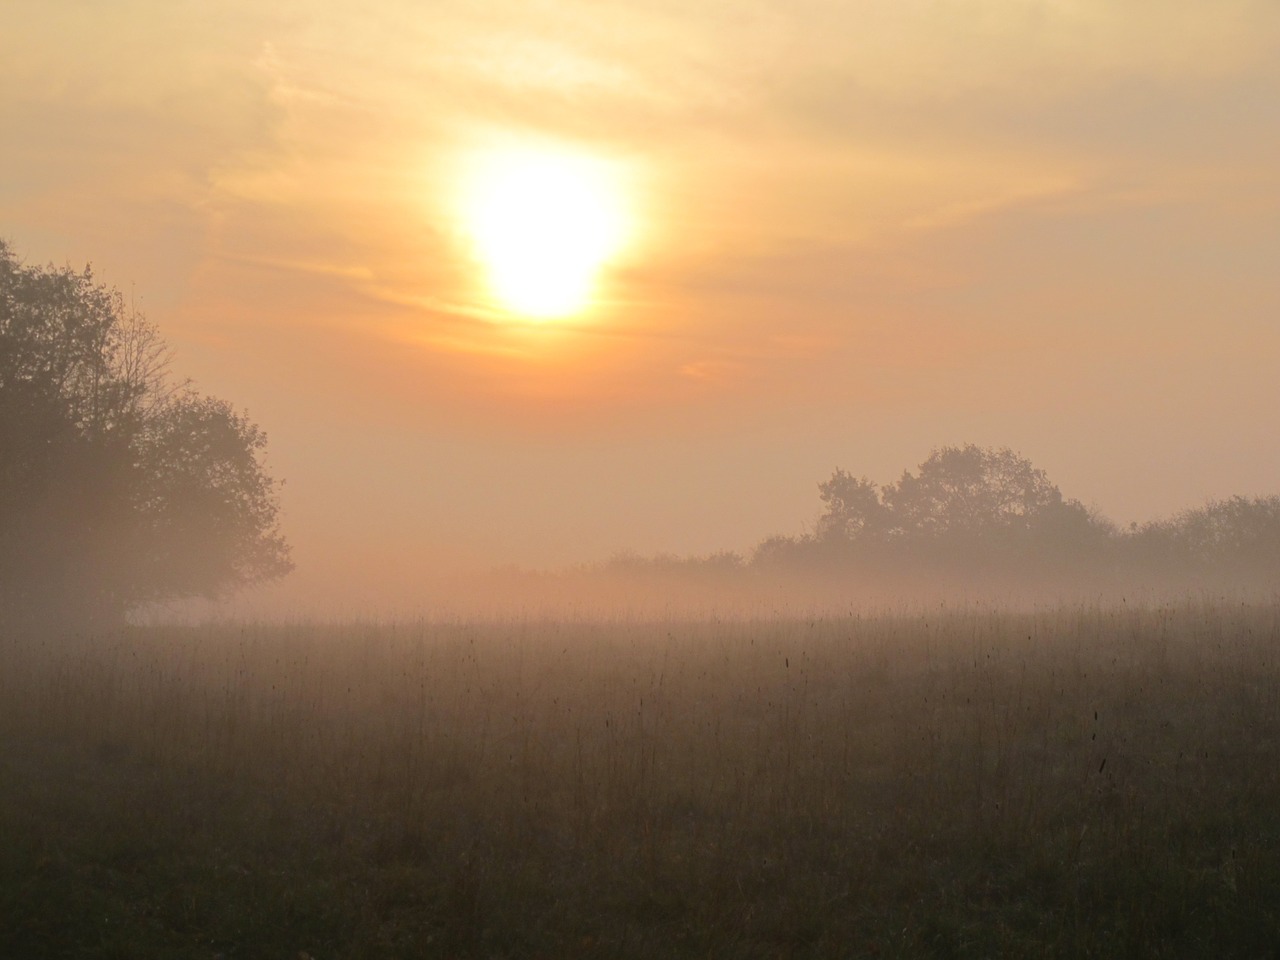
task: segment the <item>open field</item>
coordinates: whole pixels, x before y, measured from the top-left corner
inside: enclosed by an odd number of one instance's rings
[[[1036,613],[951,610],[808,620],[154,627],[60,644],[3,636],[0,687],[0,957],[658,957],[1027,956],[1276,957],[1280,935],[1280,605],[1191,601],[1169,606],[1052,609]]]

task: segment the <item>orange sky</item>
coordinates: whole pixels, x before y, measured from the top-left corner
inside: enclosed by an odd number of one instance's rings
[[[1147,519],[1217,496],[1280,492],[1280,6],[1272,0],[865,0],[861,2],[381,2],[358,14],[348,3],[188,3],[22,4],[7,14],[0,52],[0,231],[28,261],[93,262],[99,276],[137,298],[202,389],[235,401],[268,431],[297,562],[294,595],[342,582],[357,603],[370,578],[411,584],[416,570],[507,563],[558,565],[634,551],[747,549],[767,533],[800,531],[818,512],[816,485],[837,466],[887,482],[947,443],[1013,445],[1065,490],[1122,522]],[[600,276],[596,302],[580,316],[539,325],[495,310],[456,209],[475,152],[500,145],[555,144],[620,170],[634,222],[631,246]]]

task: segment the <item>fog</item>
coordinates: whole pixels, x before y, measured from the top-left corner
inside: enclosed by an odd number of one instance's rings
[[[337,569],[328,588],[309,595],[289,584],[249,592],[232,603],[168,603],[134,612],[144,623],[239,618],[258,620],[607,620],[747,620],[879,615],[961,609],[1030,610],[1069,606],[1157,605],[1198,597],[1210,602],[1267,602],[1280,592],[1280,497],[1230,497],[1126,529],[1061,493],[1045,474],[1012,450],[969,446],[937,448],[921,465],[885,487],[839,470],[816,488],[824,508],[804,533],[769,536],[744,553],[727,550],[701,555],[619,553],[593,562],[560,567],[501,566],[483,570],[434,570],[367,557],[368,580],[352,581],[349,566]]]
[[[583,618],[625,619],[794,617],[952,604],[1004,607],[1087,602],[1108,604],[1192,593],[1244,599],[1273,597],[1280,582],[1280,496],[1229,496],[1125,527],[1066,493],[1026,456],[1006,446],[943,445],[892,481],[880,481],[839,468],[815,484],[819,509],[799,533],[773,532],[746,548],[687,554],[622,552],[572,564],[451,565],[445,552],[425,557],[401,534],[398,550],[379,531],[396,519],[379,500],[332,515],[331,527],[348,538],[343,551],[317,552],[305,539],[295,561],[266,433],[246,414],[179,377],[159,329],[87,269],[30,266],[0,243],[0,436],[6,456],[0,498],[0,601],[9,621],[28,628],[93,629],[125,623],[209,619]],[[561,513],[590,498],[592,480],[584,476],[558,492]],[[475,518],[487,491],[453,491],[460,514]],[[494,477],[519,487],[525,479],[495,464]],[[655,485],[659,476],[636,464],[635,483]],[[387,486],[413,489],[415,477],[391,476]],[[690,489],[683,507],[697,512],[704,505]],[[382,523],[369,524],[370,510],[381,508]],[[624,525],[639,529],[643,517],[627,517]]]
[[[0,957],[704,958],[1277,956],[1280,875],[1280,4],[1275,0],[776,0],[680,4],[656,0],[270,0],[0,3]]]

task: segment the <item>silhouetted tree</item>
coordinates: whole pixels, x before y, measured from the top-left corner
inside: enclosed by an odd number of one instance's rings
[[[931,537],[959,534],[980,535],[1015,530],[1026,531],[1064,503],[1060,490],[1048,480],[1044,472],[1008,448],[984,449],[971,444],[963,447],[947,447],[934,451],[914,475],[906,471],[897,484],[886,486],[883,497],[896,529],[901,535]]]
[[[819,518],[816,534],[819,540],[874,540],[886,535],[892,525],[892,513],[882,500],[878,486],[865,477],[857,478],[838,468],[829,480],[819,485],[820,497],[827,506],[826,512]]]
[[[1280,588],[1280,496],[1246,498],[1235,496],[1225,500],[1211,501],[1202,507],[1184,511],[1171,518],[1151,522],[1136,528],[1130,536],[1130,553],[1137,564],[1154,573],[1177,576],[1188,576],[1199,582],[1217,586],[1269,584]]]
[[[1097,520],[1077,501],[1067,501],[1042,471],[1008,448],[986,449],[971,445],[936,449],[914,474],[907,470],[897,483],[883,487],[839,469],[818,488],[826,509],[817,522],[816,539],[822,541],[841,540],[857,542],[963,539],[1006,540],[1042,533],[1060,538],[1087,531]],[[1105,523],[1100,522],[1095,533],[1106,530]]]
[[[958,582],[996,572],[1014,580],[1042,579],[1091,567],[1102,574],[1114,540],[1114,527],[1079,503],[1065,498],[1044,472],[1008,448],[990,449],[970,445],[937,449],[913,472],[907,470],[897,482],[881,486],[840,469],[818,487],[825,509],[817,521],[814,535],[757,550],[757,562],[778,566],[803,564],[813,569],[852,566],[863,580],[917,575],[944,576]]]
[[[155,329],[137,315],[126,312],[120,293],[97,284],[89,270],[26,267],[0,240],[0,621],[110,622],[144,602],[199,595],[214,596],[289,572],[289,548],[278,532],[276,487],[260,462],[266,439],[258,428],[223,401],[204,397],[166,377],[168,354]]]

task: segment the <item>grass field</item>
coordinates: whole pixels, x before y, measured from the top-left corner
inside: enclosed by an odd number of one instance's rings
[[[141,628],[59,643],[3,636],[0,694],[0,957],[486,957],[1278,957],[1280,944],[1280,605],[1190,601],[1170,606],[1069,607],[1033,613],[942,609],[894,615],[750,621],[429,623]]]

